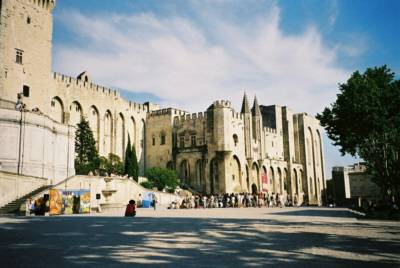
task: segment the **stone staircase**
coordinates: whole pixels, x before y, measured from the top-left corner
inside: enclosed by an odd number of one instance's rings
[[[43,186],[39,188],[15,200],[11,202],[0,208],[0,215],[9,214],[18,214],[20,209],[21,205],[26,203],[27,199],[28,199],[43,191],[53,186]]]

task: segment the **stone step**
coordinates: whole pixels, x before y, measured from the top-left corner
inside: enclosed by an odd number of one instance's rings
[[[41,192],[51,187],[52,186],[42,186],[27,194],[7,204],[0,208],[0,214],[9,214],[18,211],[22,204],[24,204],[28,199]]]

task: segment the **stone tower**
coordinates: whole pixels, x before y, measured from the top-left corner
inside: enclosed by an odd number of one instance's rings
[[[252,152],[251,148],[252,140],[252,116],[250,111],[247,96],[245,92],[243,99],[241,111],[242,117],[243,115],[244,126],[244,130],[245,150],[245,154],[247,159],[251,159],[252,157]]]
[[[253,138],[253,142],[257,149],[254,155],[253,154],[253,158],[257,159],[257,160],[262,158],[262,148],[261,144],[262,132],[262,118],[260,109],[257,98],[255,95],[253,106],[251,111],[252,113],[252,124]]]
[[[47,112],[48,103],[42,103],[40,96],[47,96],[48,88],[52,86],[51,69],[52,29],[52,11],[55,6],[55,0],[0,0],[0,98],[6,100],[15,102],[17,99],[17,94],[25,91],[29,96],[24,97],[24,102],[28,109],[37,108],[44,112]]]

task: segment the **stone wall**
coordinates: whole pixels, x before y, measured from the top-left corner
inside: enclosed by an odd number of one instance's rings
[[[70,126],[61,124],[54,121],[46,116],[31,112],[19,111],[0,108],[0,160],[2,171],[5,171],[48,179],[50,184],[54,184],[70,176],[74,175],[74,136],[75,128]]]
[[[1,207],[31,192],[36,189],[41,187],[47,185],[48,181],[47,179],[29,176],[17,175],[17,174],[1,171],[0,172],[0,207]]]
[[[109,189],[115,190],[115,193],[110,196],[108,201],[110,204],[125,205],[132,199],[137,201],[140,193],[143,197],[146,192],[153,192],[157,197],[158,203],[162,205],[169,205],[173,201],[177,200],[178,196],[176,195],[157,191],[153,191],[142,187],[136,182],[127,178],[117,177],[113,177],[113,180],[109,184]],[[96,210],[96,208],[102,204],[106,203],[104,193],[101,191],[106,190],[106,184],[104,177],[94,176],[75,176],[54,187],[54,189],[63,190],[73,190],[90,189],[91,193],[91,204],[92,210]],[[96,194],[100,195],[101,199],[96,199]],[[36,196],[44,195],[41,193]]]

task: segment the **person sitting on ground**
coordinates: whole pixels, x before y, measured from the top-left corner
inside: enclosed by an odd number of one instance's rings
[[[136,211],[135,202],[134,200],[130,200],[128,205],[127,205],[125,213],[125,217],[132,217],[136,216]]]

